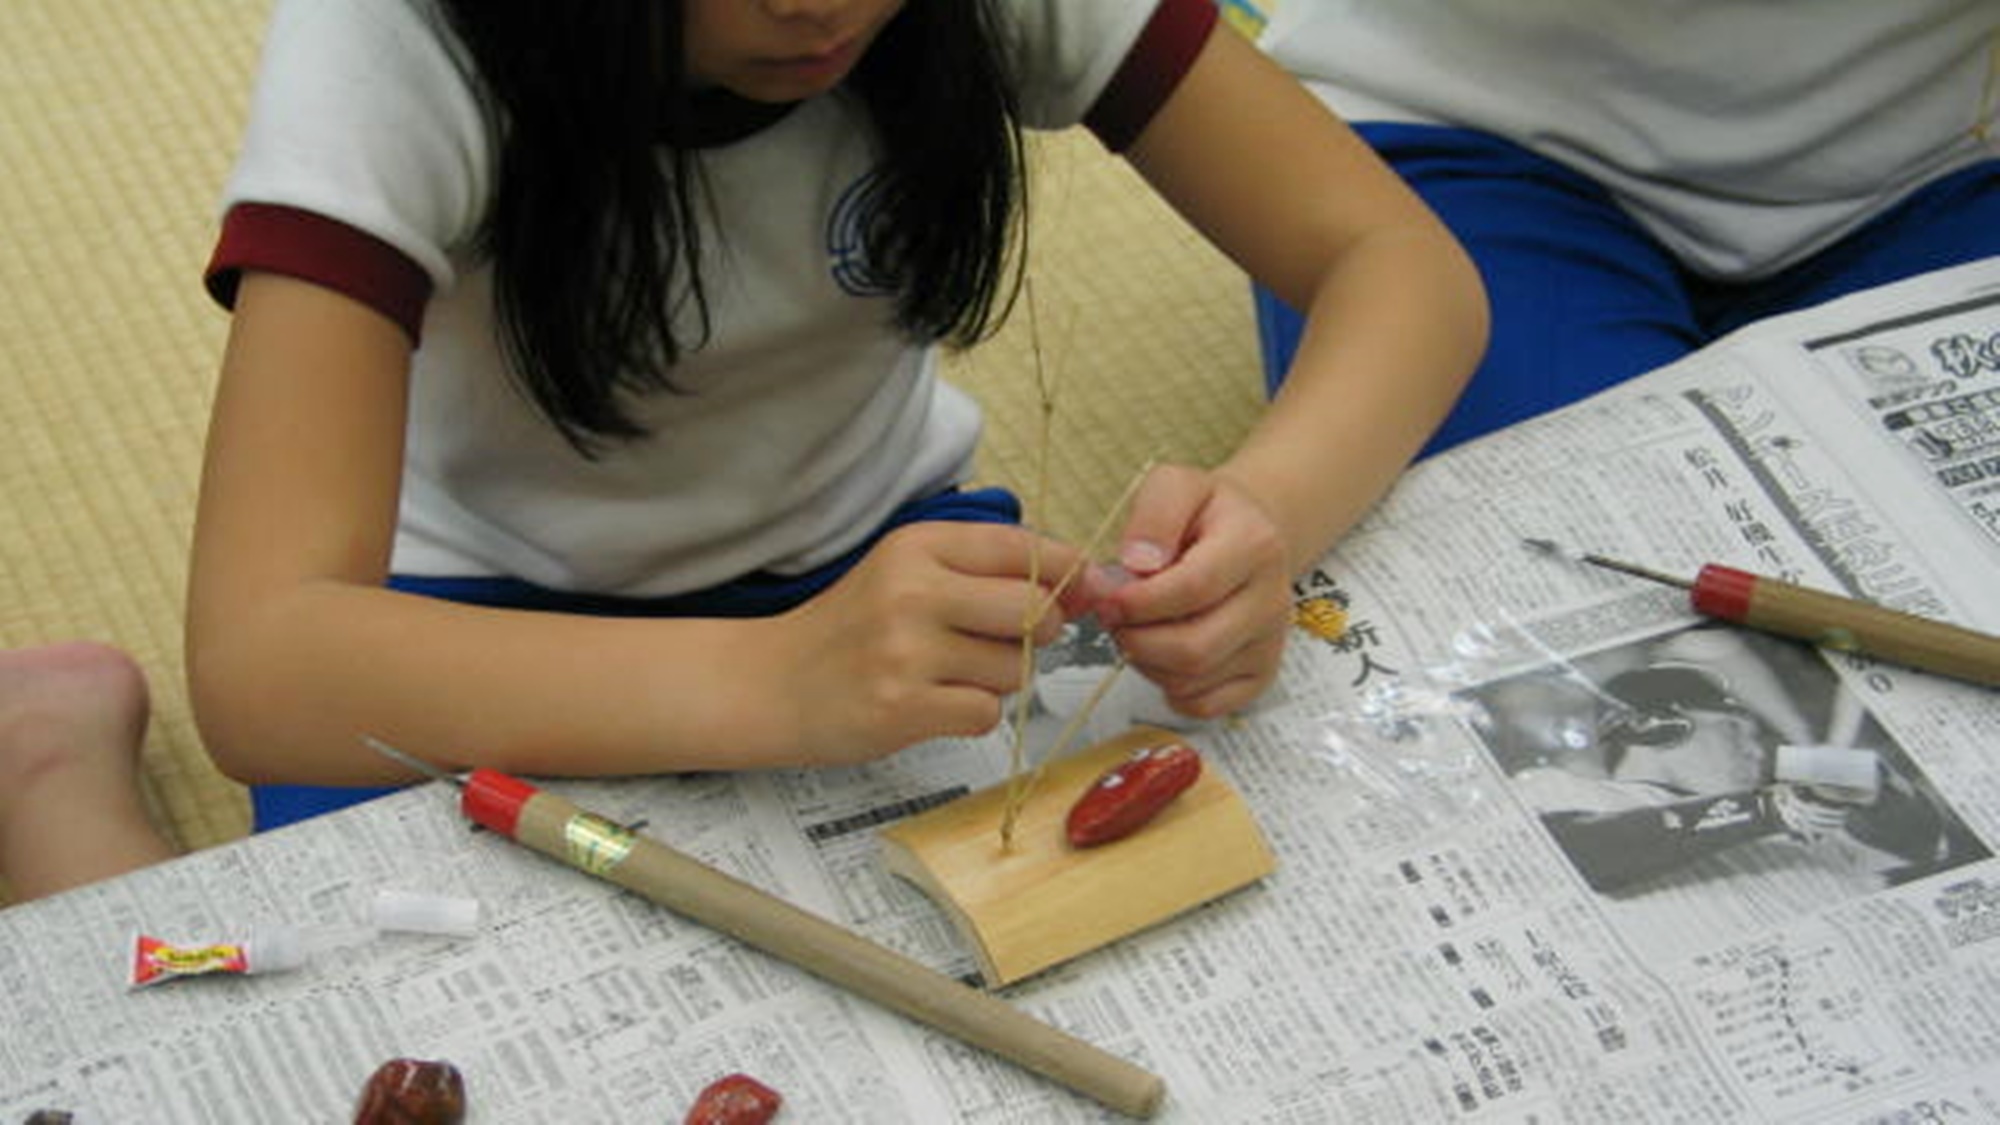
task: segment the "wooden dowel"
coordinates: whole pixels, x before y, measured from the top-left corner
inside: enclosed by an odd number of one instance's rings
[[[972,989],[911,959],[842,928],[649,837],[640,835],[588,812],[559,796],[538,791],[524,803],[513,835],[519,842],[571,866],[594,874],[688,918],[718,930],[860,996],[1012,1062],[1126,1115],[1148,1119],[1158,1112],[1166,1093],[1160,1077],[1031,1017],[994,996]]]

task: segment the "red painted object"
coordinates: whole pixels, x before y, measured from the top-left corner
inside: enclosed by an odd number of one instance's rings
[[[466,1112],[465,1090],[461,1073],[449,1062],[396,1058],[382,1064],[369,1079],[354,1119],[355,1125],[460,1125]]]
[[[777,1114],[782,1104],[782,1098],[776,1091],[745,1074],[733,1073],[716,1080],[703,1090],[685,1118],[684,1125],[765,1125]]]
[[[1165,746],[1143,747],[1098,778],[1071,808],[1066,824],[1067,839],[1076,848],[1096,847],[1126,837],[1145,825],[1199,778],[1202,767],[1200,755],[1187,744],[1173,743]]]

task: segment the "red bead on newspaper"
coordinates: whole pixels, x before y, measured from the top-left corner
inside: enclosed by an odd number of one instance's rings
[[[776,1091],[745,1074],[732,1073],[714,1081],[700,1093],[684,1120],[684,1125],[764,1125],[774,1117],[782,1105],[782,1098]]]

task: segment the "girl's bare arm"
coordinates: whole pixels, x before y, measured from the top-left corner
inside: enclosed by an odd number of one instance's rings
[[[1486,343],[1485,295],[1475,268],[1443,225],[1372,151],[1299,83],[1237,34],[1218,28],[1186,77],[1130,151],[1131,162],[1167,201],[1246,271],[1308,317],[1308,328],[1274,405],[1221,470],[1260,499],[1286,531],[1295,567],[1316,559],[1386,491],[1455,401]]]
[[[242,282],[213,412],[195,532],[187,622],[188,666],[196,714],[211,755],[242,781],[359,784],[401,780],[400,771],[364,749],[358,737],[371,733],[436,761],[558,775],[639,773],[863,760],[926,736],[988,729],[1018,674],[1018,635],[1032,598],[1025,576],[1030,538],[1016,528],[964,525],[913,528],[891,537],[844,581],[797,612],[751,621],[620,619],[473,607],[384,589],[398,507],[410,341],[390,320],[336,292],[284,276],[251,274]],[[1043,543],[1045,568],[1067,567],[1066,548]]]
[[[1176,468],[1159,471],[1135,500],[1125,531],[1123,559],[1143,579],[1120,588],[1104,611],[1128,656],[1183,712],[1204,718],[1240,708],[1274,679],[1287,636],[1290,578],[1317,559],[1386,492],[1448,411],[1485,346],[1486,307],[1477,272],[1449,233],[1373,152],[1293,79],[1232,31],[1218,29],[1128,154],[1134,166],[1172,206],[1250,274],[1308,315],[1308,327],[1280,393],[1239,447],[1211,474]]]

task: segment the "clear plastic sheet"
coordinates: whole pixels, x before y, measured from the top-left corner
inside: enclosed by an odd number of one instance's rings
[[[1349,815],[1445,832],[1487,813],[1535,814],[1590,886],[1622,895],[1703,870],[1734,849],[1776,841],[1808,850],[1817,866],[1858,871],[1883,884],[1901,883],[1987,854],[1847,682],[1809,645],[1709,622],[1602,636],[1589,648],[1562,634],[1567,651],[1504,611],[1456,633],[1443,660],[1360,682],[1315,710],[1299,747],[1335,774]]]

